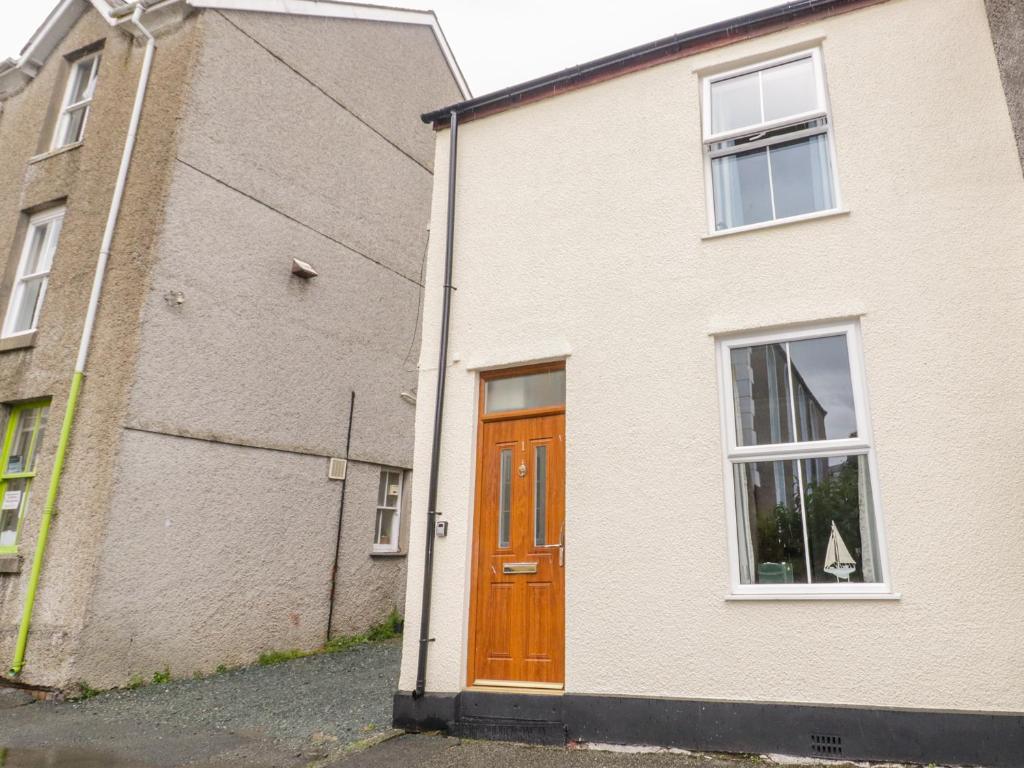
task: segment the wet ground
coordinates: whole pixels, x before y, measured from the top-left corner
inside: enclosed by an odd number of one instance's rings
[[[646,752],[634,750],[612,752],[600,749],[572,749],[465,740],[434,735],[415,735],[395,738],[331,764],[333,768],[394,768],[401,765],[410,768],[772,768],[772,763],[761,758],[661,751]],[[814,763],[807,761],[800,768],[814,768]],[[840,764],[832,763],[832,768]]]
[[[334,759],[355,745],[365,745],[390,732],[391,699],[397,684],[400,641],[388,641],[337,653],[299,659],[275,666],[242,668],[199,680],[188,679],[126,691],[113,691],[81,702],[13,704],[0,708],[0,768],[41,768],[49,765],[64,768],[168,768],[187,765],[202,768],[291,768]]]

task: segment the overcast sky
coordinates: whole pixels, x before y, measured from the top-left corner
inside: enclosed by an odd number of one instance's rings
[[[645,42],[761,8],[782,4],[782,0],[634,0],[625,3],[620,0],[397,0],[382,4],[435,10],[473,93],[478,95]],[[16,56],[57,0],[3,0],[0,12],[0,59]]]

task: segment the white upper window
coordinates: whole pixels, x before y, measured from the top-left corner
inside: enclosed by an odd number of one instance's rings
[[[37,214],[30,219],[3,327],[3,338],[35,331],[46,292],[51,267],[61,231],[65,211],[63,207]]]
[[[889,593],[883,536],[880,521],[873,448],[870,435],[857,325],[843,322],[794,332],[731,337],[719,344],[733,594]]]
[[[403,489],[403,471],[396,469],[390,469],[382,468],[380,474],[373,551],[378,552],[399,552],[400,523]]]
[[[100,53],[95,53],[76,60],[72,62],[52,145],[54,149],[77,143],[82,140],[90,106],[94,95],[100,61]]]
[[[817,48],[747,68],[706,77],[703,82],[703,126],[709,205],[710,231],[728,230],[807,215],[838,208],[838,193],[835,181],[833,145],[821,53]]]

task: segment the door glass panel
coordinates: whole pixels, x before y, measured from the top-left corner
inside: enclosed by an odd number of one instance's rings
[[[505,378],[493,379],[486,382],[485,389],[485,412],[490,413],[533,408],[557,406],[565,404],[565,370],[556,370]]]
[[[535,446],[534,497],[534,540],[536,546],[543,546],[547,544],[546,525],[547,467],[547,446]]]
[[[498,537],[498,544],[500,548],[510,547],[510,520],[511,498],[512,452],[511,448],[501,449],[500,460]]]

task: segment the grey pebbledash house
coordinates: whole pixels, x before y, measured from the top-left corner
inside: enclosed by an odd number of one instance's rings
[[[169,0],[135,3],[61,0],[17,60],[0,63],[0,252],[7,254],[0,289],[0,394],[4,424],[0,477],[0,649],[3,676],[23,685],[64,688],[79,681],[106,687],[168,667],[176,676],[249,661],[265,650],[318,647],[330,633],[359,632],[401,606],[403,600],[420,298],[433,166],[432,132],[417,117],[425,108],[470,95],[433,14],[331,1]]]
[[[561,743],[567,740],[849,759],[1024,766],[1024,516],[1023,368],[1015,360],[1024,343],[1024,59],[1024,2],[995,0],[799,0],[710,27],[693,30],[424,115],[437,132],[433,225],[426,277],[404,655],[393,720],[403,727]]]

